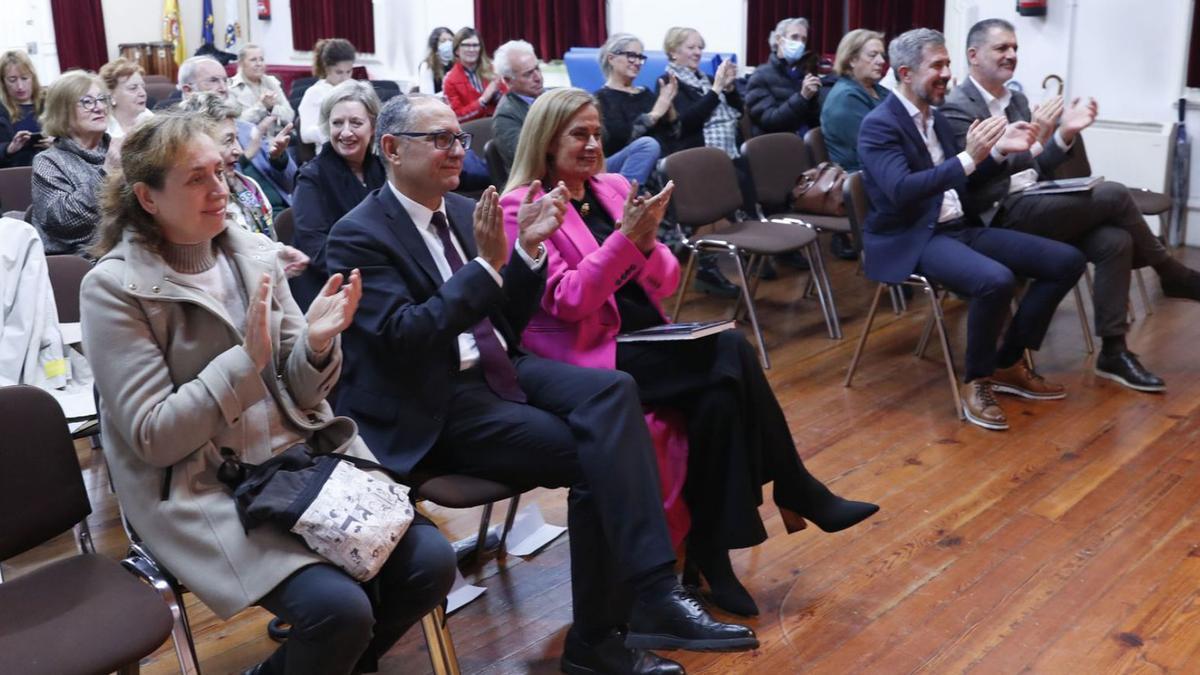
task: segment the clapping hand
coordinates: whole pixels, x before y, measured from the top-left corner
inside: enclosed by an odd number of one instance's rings
[[[343,283],[344,278],[341,273],[334,274],[327,282],[309,307],[306,316],[308,327],[308,346],[311,354],[319,354],[328,349],[333,338],[345,330],[351,323],[362,295],[362,285],[361,274],[357,268],[350,273],[348,282]]]
[[[1033,121],[1039,126],[1041,133],[1039,140],[1043,145],[1048,142],[1056,127],[1064,109],[1064,98],[1060,95],[1047,100],[1033,109]]]
[[[269,326],[270,304],[270,299],[272,291],[272,280],[269,274],[263,273],[260,278],[260,282],[249,303],[246,319],[246,326],[243,346],[253,362],[256,368],[260,372],[270,364],[272,351],[272,343]]]
[[[1081,98],[1076,98],[1064,111],[1062,115],[1061,133],[1065,142],[1069,144],[1073,142],[1077,134],[1091,125],[1096,119],[1098,112],[1098,105],[1094,98],[1088,98],[1085,103]]]
[[[718,66],[714,75],[714,80],[712,88],[715,92],[720,93],[728,90],[732,86],[737,74],[736,65],[731,61],[725,60]]]
[[[1006,118],[1001,117],[991,117],[984,119],[977,119],[971,123],[966,136],[965,150],[977,164],[985,160],[993,147],[1005,132],[1007,124]]]
[[[287,278],[294,278],[300,275],[309,265],[310,259],[304,252],[289,245],[283,245],[279,251],[279,258],[283,261],[285,274]]]
[[[806,99],[810,100],[820,91],[821,85],[821,81],[819,77],[812,74],[807,74],[802,82],[801,95]]]
[[[1016,122],[1007,125],[1001,138],[996,142],[995,147],[1003,154],[1013,154],[1027,151],[1038,139],[1040,135],[1040,129],[1036,123],[1022,122]]]
[[[260,102],[267,111],[271,111],[277,103],[277,96],[275,92],[271,90],[267,90],[261,95]]]
[[[286,150],[290,142],[293,126],[290,122],[277,134],[272,139],[269,149],[269,154],[271,158],[276,159],[280,157]]]
[[[532,196],[542,190],[541,181],[535,180],[529,187],[520,205],[518,212],[519,236],[519,244],[531,258],[536,258],[540,244],[551,236],[562,224],[566,209],[567,189],[561,182],[549,192],[534,200]]]
[[[507,261],[509,252],[507,236],[504,230],[502,213],[499,203],[499,195],[495,186],[489,186],[477,202],[474,212],[474,232],[479,256],[491,266],[493,270],[499,271]]]
[[[633,180],[623,208],[623,212],[619,231],[645,254],[649,254],[654,248],[659,227],[674,189],[674,184],[671,180],[659,193],[651,197],[639,195],[637,182]]]

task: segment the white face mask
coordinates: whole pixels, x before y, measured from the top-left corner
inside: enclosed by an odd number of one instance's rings
[[[787,39],[785,40],[782,47],[783,58],[788,61],[797,61],[803,56],[806,46],[804,42]]]
[[[453,58],[453,41],[443,41],[438,44],[437,51],[440,59],[444,62],[450,62]]]

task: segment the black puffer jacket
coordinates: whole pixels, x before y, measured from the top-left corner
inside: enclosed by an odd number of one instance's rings
[[[815,95],[812,99],[806,99],[801,94],[803,77],[793,78],[789,73],[789,65],[773,53],[768,62],[758,67],[750,77],[746,97],[746,111],[750,117],[753,135],[777,132],[802,132],[820,125],[820,97]]]

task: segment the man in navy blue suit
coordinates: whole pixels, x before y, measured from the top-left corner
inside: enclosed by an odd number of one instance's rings
[[[566,203],[562,188],[521,207],[519,241],[508,243],[495,188],[489,188],[478,203],[453,193],[471,137],[462,133],[453,110],[433,96],[395,96],[379,114],[376,135],[389,180],[333,226],[326,256],[329,271],[361,269],[364,291],[353,325],[343,334],[344,371],[336,408],[357,421],[361,435],[382,463],[404,475],[468,474],[522,487],[570,487],[568,502],[574,623],[567,636],[561,667],[569,673],[683,673],[681,666],[646,649],[742,650],[758,646],[752,629],[717,622],[678,584],[658,483],[654,452],[633,379],[620,371],[581,368],[528,355],[519,349],[519,336],[541,299],[545,281],[543,241],[560,226]]]
[[[1037,125],[1025,122],[1008,123],[1002,117],[976,121],[967,132],[964,151],[954,154],[953,134],[945,118],[933,108],[943,103],[950,77],[950,61],[941,32],[917,28],[893,39],[888,54],[900,86],[862,121],[858,144],[867,192],[872,205],[864,226],[865,266],[869,278],[897,284],[916,271],[970,298],[963,392],[963,413],[970,422],[988,429],[1008,429],[1007,417],[993,396],[993,391],[1039,400],[1064,398],[1065,387],[1045,380],[1025,364],[1022,352],[1039,348],[1056,307],[1081,276],[1086,260],[1077,248],[1017,231],[983,227],[977,219],[965,217],[959,190],[965,191],[969,182],[988,179],[1002,169],[1001,162],[1008,154],[1027,151],[1038,135]],[[997,343],[1013,297],[1018,276],[1033,280],[998,349]]]

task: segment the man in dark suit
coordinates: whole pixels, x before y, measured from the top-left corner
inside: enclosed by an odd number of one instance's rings
[[[968,33],[966,53],[971,76],[948,95],[941,109],[955,133],[955,148],[963,148],[967,130],[974,121],[996,116],[1012,122],[1037,121],[1041,136],[1029,151],[1007,156],[1002,170],[990,180],[974,183],[964,198],[965,211],[998,226],[1039,235],[1078,246],[1095,265],[1095,327],[1104,344],[1095,364],[1096,373],[1139,391],[1163,391],[1163,380],[1144,368],[1135,355],[1126,348],[1127,308],[1132,267],[1151,266],[1159,273],[1166,296],[1200,299],[1200,275],[1173,259],[1147,225],[1127,187],[1108,180],[1085,192],[1051,195],[1026,195],[1023,190],[1037,180],[1050,178],[1053,169],[1063,162],[1079,134],[1094,122],[1098,110],[1094,100],[1077,100],[1065,106],[1062,97],[1054,97],[1032,111],[1024,94],[1009,90],[1005,85],[1013,76],[1017,63],[1017,41],[1013,25],[1002,19],[986,19],[975,24]]]
[[[360,268],[365,292],[352,326],[344,335],[345,364],[337,410],[356,419],[362,436],[381,461],[402,474],[468,473],[521,487],[568,487],[574,623],[567,636],[562,665],[567,672],[677,673],[682,668],[643,649],[739,650],[758,646],[754,633],[746,627],[715,622],[676,582],[652,447],[632,378],[618,371],[580,368],[531,356],[519,350],[519,336],[539,302],[545,282],[543,241],[561,224],[566,198],[560,189],[521,207],[519,239],[514,247],[507,242],[496,190],[489,187],[478,204],[451,192],[456,186],[467,144],[452,110],[436,98],[416,95],[394,97],[380,112],[376,134],[390,180],[333,226],[326,249],[329,271]]]
[[[900,86],[862,121],[858,144],[866,189],[872,203],[864,228],[865,267],[869,278],[897,284],[916,271],[970,298],[962,412],[970,422],[989,429],[1007,429],[1007,418],[993,396],[993,390],[1033,399],[1056,399],[1065,397],[1065,387],[1048,382],[1027,366],[1022,356],[1025,349],[1038,349],[1058,303],[1077,281],[1086,265],[1082,253],[1065,244],[1010,230],[982,227],[965,218],[960,195],[970,181],[985,180],[1000,171],[1004,156],[1029,149],[1037,130],[1036,125],[989,119],[973,124],[967,132],[965,149],[955,155],[949,123],[932,107],[942,105],[951,73],[943,35],[931,29],[915,29],[893,39],[888,52]],[[1017,276],[1033,279],[998,350],[996,344],[1012,300]]]

